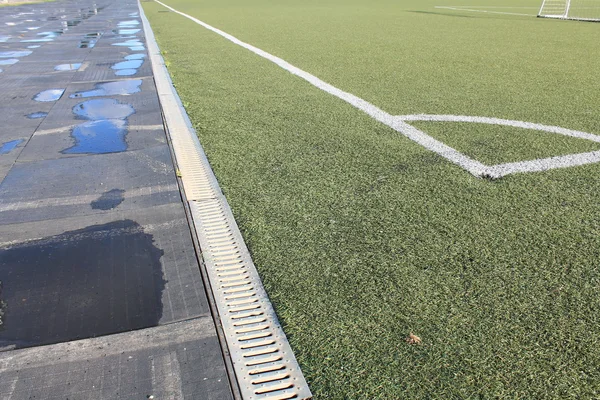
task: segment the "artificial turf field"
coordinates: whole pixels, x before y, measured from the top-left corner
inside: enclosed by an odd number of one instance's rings
[[[143,3],[177,88],[247,242],[264,283],[316,399],[492,399],[591,399],[600,398],[600,164],[513,174],[495,180],[478,177],[342,101],[270,62],[156,3]],[[169,5],[280,58],[338,88],[362,98],[392,115],[429,114],[480,116],[544,124],[600,135],[600,24],[534,18],[541,1],[352,0],[164,0]],[[476,123],[420,121],[411,124],[471,158],[490,165],[600,150],[597,142],[521,128]],[[511,13],[501,14],[435,8],[446,6]],[[412,333],[422,338],[422,344],[409,344],[405,338]]]

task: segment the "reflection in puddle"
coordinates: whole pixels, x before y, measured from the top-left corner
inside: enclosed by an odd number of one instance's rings
[[[15,64],[20,61],[17,59],[0,59],[0,65],[11,65]]]
[[[119,22],[118,27],[121,28],[133,28],[139,25],[141,23],[137,20],[126,20],[128,21],[123,21]]]
[[[125,57],[126,60],[138,60],[145,59],[146,55],[141,53],[137,53],[139,54],[132,54]]]
[[[111,67],[115,72],[116,76],[130,76],[135,74],[139,71],[136,69],[140,68],[144,61],[142,60],[130,60],[128,61],[124,61],[117,63]]]
[[[137,69],[119,69],[121,70],[116,70],[115,73],[116,76],[131,76],[135,75],[138,71]]]
[[[11,36],[0,35],[0,43],[4,43],[8,41],[11,37]]]
[[[29,51],[6,51],[4,52],[0,52],[0,58],[18,58],[30,55],[33,52]]]
[[[86,40],[82,40],[79,44],[79,48],[93,48],[97,42],[97,40],[90,40],[84,39]]]
[[[127,150],[127,145],[125,138],[127,131],[127,120],[107,119],[106,120],[90,121],[79,125],[73,128],[72,135],[76,142],[74,146],[62,151],[63,154],[100,154],[120,152]]]
[[[41,102],[48,102],[57,101],[63,94],[65,90],[66,89],[51,89],[49,90],[43,91],[39,93],[35,96],[33,100]]]
[[[50,42],[54,41],[54,39],[48,38],[39,38],[41,39],[37,39],[23,40],[20,42],[24,43],[35,43]]]
[[[78,70],[81,66],[83,64],[79,63],[74,63],[72,64],[63,64],[55,66],[55,71],[69,71]]]
[[[53,31],[51,32],[44,32],[38,33],[38,36],[41,36],[41,38],[25,40],[21,40],[22,43],[28,43],[45,42],[49,42],[53,41],[63,33],[62,31]]]
[[[27,118],[32,119],[37,119],[44,118],[49,114],[46,112],[36,112],[27,115]]]
[[[73,113],[80,117],[91,120],[110,119],[124,119],[135,113],[135,110],[131,105],[118,103],[118,100],[112,99],[96,99],[92,100],[88,100],[73,107]]]
[[[113,33],[120,35],[134,35],[138,33],[142,29],[119,29],[117,30],[113,30]]]
[[[145,50],[144,44],[138,40],[136,39],[132,39],[124,42],[114,43],[111,45],[116,46],[128,47],[133,51],[140,51]]]
[[[20,144],[25,140],[23,139],[19,139],[15,140],[3,143],[0,147],[0,154],[7,154],[13,150]]]
[[[142,83],[141,79],[136,80],[127,80],[115,82],[100,83],[95,85],[95,89],[76,93],[69,96],[72,98],[81,98],[116,95],[127,95],[137,93],[141,91],[140,87]]]
[[[120,62],[110,67],[113,69],[135,69],[140,68],[143,63],[143,60],[131,60],[127,61]]]

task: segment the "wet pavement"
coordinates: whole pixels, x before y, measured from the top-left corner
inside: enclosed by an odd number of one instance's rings
[[[0,399],[147,399],[227,399],[232,398],[229,381],[198,264],[171,157],[136,2],[131,0],[60,0],[56,2],[0,8],[0,118],[0,236]]]

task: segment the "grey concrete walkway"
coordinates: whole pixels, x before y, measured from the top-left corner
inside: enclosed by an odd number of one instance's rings
[[[3,313],[0,329],[0,399],[146,399],[232,399],[229,381],[188,226],[167,141],[136,2],[131,0],[62,0],[58,2],[0,8],[0,297]]]

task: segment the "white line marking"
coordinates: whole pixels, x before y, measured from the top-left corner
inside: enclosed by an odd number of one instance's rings
[[[507,126],[559,134],[566,136],[589,140],[600,143],[600,136],[584,132],[572,130],[555,126],[551,126],[533,123],[495,118],[451,115],[429,115],[424,114],[420,115],[396,116],[402,121],[413,121],[436,122],[462,122],[477,123]]]
[[[463,8],[444,6],[435,6],[436,9],[445,9],[459,11],[480,12],[480,13],[501,14],[506,15],[525,16],[529,16],[534,17],[537,15],[535,14],[513,13],[508,12],[494,11],[483,10],[477,9]]]
[[[392,116],[370,103],[352,94],[339,89],[304,71],[280,58],[247,43],[196,18],[175,9],[158,0],[154,0],[159,4],[175,13],[187,18],[209,30],[238,45],[274,63],[289,72],[305,80],[314,86],[346,102],[419,144],[467,170],[475,176],[499,178],[509,174],[521,172],[534,172],[557,168],[563,168],[597,162],[596,152],[549,158],[545,159],[489,166],[481,163],[465,155],[410,125],[405,121],[434,121],[457,122],[470,122],[501,125],[538,130],[600,142],[600,136],[553,126],[494,118],[465,116],[433,115]],[[519,14],[529,16],[535,16],[530,14]]]
[[[296,75],[322,90],[343,100],[369,115],[376,120],[388,126],[428,149],[437,153],[467,170],[474,175],[479,176],[484,172],[485,166],[477,161],[471,159],[432,137],[405,123],[397,120],[391,115],[362,99],[352,94],[343,91],[292,65],[282,59],[244,42],[231,35],[209,25],[193,17],[179,11],[157,0],[155,1],[168,9],[193,21],[209,30],[214,32],[236,44],[247,49],[256,54],[275,63],[292,74]]]
[[[593,152],[583,153],[526,161],[502,164],[492,166],[488,168],[488,173],[490,177],[501,177],[509,174],[521,172],[535,172],[546,171],[551,169],[564,168],[587,165],[588,164],[600,162],[600,151],[595,151]]]
[[[522,6],[490,6],[470,5],[464,5],[460,6],[447,6],[445,7],[464,8],[491,9],[531,9],[538,10],[539,8],[540,7]]]

